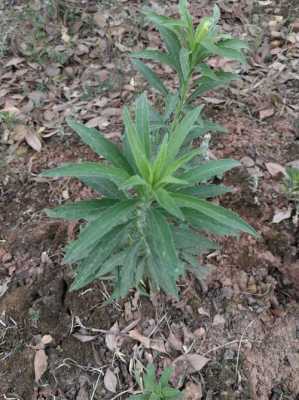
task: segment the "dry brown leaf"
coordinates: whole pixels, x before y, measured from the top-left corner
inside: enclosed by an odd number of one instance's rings
[[[24,60],[23,58],[15,57],[11,58],[4,66],[6,68],[11,66],[15,66],[23,62]]]
[[[181,351],[183,347],[183,344],[180,339],[173,334],[173,332],[170,332],[170,333],[167,340],[171,347],[176,350],[179,351]]]
[[[109,369],[107,369],[104,378],[104,385],[107,390],[113,393],[116,393],[117,383],[117,379],[114,373]]]
[[[35,151],[40,152],[42,147],[41,141],[39,137],[36,132],[31,129],[26,127],[27,129],[26,135],[25,136],[25,140],[29,146],[35,150]]]
[[[134,329],[129,332],[129,337],[140,342],[144,347],[150,349],[155,350],[159,352],[166,352],[164,341],[160,339],[151,339],[144,336],[137,331],[139,330]]]
[[[119,330],[119,326],[117,320],[107,333],[105,337],[105,341],[106,345],[110,351],[114,352],[116,349],[120,347],[121,343],[121,339],[119,335],[118,335],[120,331]]]
[[[74,333],[72,336],[79,340],[80,342],[84,343],[92,341],[98,338],[97,337],[96,335],[87,335],[78,333]]]
[[[188,382],[184,391],[183,398],[183,400],[201,400],[203,396],[202,387],[203,386],[199,383],[196,384],[192,382]]]
[[[275,111],[273,108],[269,108],[271,109],[265,109],[260,111],[259,114],[260,119],[263,120],[270,117],[274,115]]]
[[[104,28],[105,27],[107,23],[106,24],[107,19],[107,15],[106,15],[101,11],[100,11],[96,13],[93,18],[94,18],[94,21],[97,27],[102,28]]]
[[[276,223],[276,224],[281,222],[285,220],[290,218],[292,213],[292,207],[287,208],[289,209],[283,210],[276,210],[274,215],[273,218],[272,223]]]
[[[35,383],[36,382],[38,382],[46,371],[48,366],[48,358],[46,354],[44,349],[40,349],[36,351],[34,361]]]
[[[225,319],[222,315],[218,314],[216,315],[215,316],[213,320],[213,326],[222,325],[226,324],[225,323]]]
[[[134,329],[129,332],[129,337],[139,342],[147,348],[150,348],[150,344],[151,340],[148,338],[139,333],[137,329]]]
[[[180,388],[183,384],[185,377],[193,373],[201,371],[204,366],[209,362],[209,359],[205,357],[195,353],[188,353],[190,354],[185,354],[181,356],[174,360],[173,364],[174,368],[174,372],[172,376],[171,381],[175,387]]]
[[[19,124],[15,126],[13,131],[12,134],[12,138],[15,142],[19,143],[23,141],[25,139],[27,132],[27,128],[25,125]]]
[[[93,118],[87,122],[86,126],[92,128],[98,128],[103,129],[109,125],[111,123],[107,120],[108,119],[101,116],[99,117],[97,117]]]
[[[44,335],[41,340],[41,343],[46,346],[47,345],[53,342],[53,337],[51,335],[47,334],[48,335]]]
[[[271,175],[272,176],[276,176],[280,174],[286,175],[286,171],[284,167],[279,164],[270,162],[268,163],[265,164],[265,165],[268,171]]]

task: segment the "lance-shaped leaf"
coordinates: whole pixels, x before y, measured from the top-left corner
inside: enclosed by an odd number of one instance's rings
[[[65,177],[86,178],[95,177],[106,178],[118,184],[122,183],[129,178],[129,174],[124,170],[116,167],[104,165],[99,163],[93,162],[84,162],[80,163],[73,163],[65,164],[61,166],[41,173],[41,176],[48,177]]]
[[[86,185],[88,186],[97,192],[109,198],[118,199],[124,198],[125,197],[123,193],[119,190],[116,184],[105,178],[99,177],[79,177],[78,179]]]
[[[120,202],[115,205],[110,207],[101,213],[99,217],[93,220],[88,225],[80,234],[78,239],[74,242],[71,248],[66,253],[64,258],[64,262],[68,263],[72,262],[77,256],[81,254],[85,254],[88,249],[95,243],[99,241],[105,235],[109,232],[116,226],[120,225],[127,221],[131,212],[135,209],[136,204],[136,200],[126,200]]]
[[[116,145],[111,142],[104,137],[102,133],[97,130],[93,128],[90,128],[69,118],[67,121],[68,125],[75,131],[88,146],[99,155],[112,162],[116,167],[123,168],[130,173],[131,169],[127,161]]]
[[[221,174],[235,167],[240,166],[240,164],[238,161],[230,159],[226,159],[222,160],[217,160],[209,161],[201,165],[195,167],[180,175],[179,178],[187,181],[191,184],[198,182],[205,181],[211,178]]]
[[[70,288],[70,290],[78,290],[82,288],[90,283],[96,279],[97,275],[107,259],[119,245],[124,238],[128,232],[128,225],[124,225],[122,226],[118,226],[102,238],[102,239],[99,243],[89,255],[89,256],[82,261],[76,271],[76,275],[75,279]]]
[[[120,278],[110,298],[122,298],[126,296],[131,288],[135,286],[135,275],[139,254],[140,246],[140,242],[136,242],[132,247],[127,250],[127,253],[123,263],[124,264],[120,271]]]
[[[112,206],[112,205],[116,204],[117,200],[113,199],[109,199],[105,198],[105,199],[84,200],[73,203],[67,204],[57,207],[53,209],[46,209],[45,211],[49,217],[56,218],[61,218],[69,220],[85,219],[87,220],[93,218],[108,207]]]
[[[126,132],[130,148],[131,151],[138,169],[141,174],[147,181],[151,175],[151,168],[148,160],[145,153],[145,150],[136,129],[136,127],[132,120],[129,112],[126,106],[123,113],[123,118],[126,130]]]
[[[201,184],[200,186],[190,187],[186,188],[186,187],[181,188],[177,191],[183,192],[182,193],[191,195],[206,199],[207,198],[212,198],[227,193],[232,192],[232,188],[224,186],[225,185],[207,184]]]
[[[151,60],[162,64],[166,64],[170,66],[171,67],[175,67],[175,63],[173,61],[172,57],[167,54],[162,52],[158,50],[151,49],[147,49],[145,50],[140,51],[136,52],[130,54],[132,58],[143,59]]]
[[[161,37],[164,42],[168,52],[169,53],[179,75],[182,77],[182,73],[180,65],[179,52],[180,54],[181,45],[178,36],[173,31],[169,29],[164,26],[158,26],[158,29],[160,33]]]
[[[166,96],[168,93],[168,91],[161,80],[154,71],[147,66],[145,64],[138,60],[133,60],[133,64],[136,68],[145,78],[153,88],[154,88]]]
[[[179,56],[180,60],[181,69],[183,74],[184,80],[187,80],[189,76],[190,70],[189,56],[189,52],[187,49],[183,48],[181,48]]]
[[[176,204],[176,202],[166,190],[162,188],[160,188],[154,191],[155,198],[160,205],[163,208],[170,214],[178,218],[179,219],[183,220],[185,219],[184,215],[180,209]]]
[[[247,223],[236,214],[235,213],[220,206],[215,205],[204,200],[191,196],[178,193],[174,193],[173,196],[177,201],[177,204],[181,207],[190,208],[198,211],[203,214],[224,225],[231,228],[248,233],[256,237],[257,235],[256,231]]]
[[[142,141],[143,148],[148,160],[150,157],[150,150],[151,152],[150,145],[150,113],[148,101],[146,96],[144,93],[138,97],[136,101],[136,126],[137,132],[140,136]]]
[[[179,150],[198,118],[203,107],[202,106],[196,108],[191,111],[189,111],[171,134],[169,142],[168,151],[168,159],[173,160],[176,156]]]

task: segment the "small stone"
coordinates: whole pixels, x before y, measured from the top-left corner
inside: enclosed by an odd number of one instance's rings
[[[202,327],[201,327],[197,329],[193,332],[193,335],[199,338],[201,338],[205,336],[206,332],[206,330]]]
[[[291,30],[296,33],[299,33],[299,19],[297,19],[292,23],[290,24]]]
[[[244,157],[240,160],[242,164],[246,167],[253,167],[255,164],[254,160],[251,158],[247,156]]]
[[[244,271],[240,271],[238,279],[238,284],[240,288],[242,291],[246,291],[248,282],[248,276],[246,272]]]
[[[213,320],[213,326],[222,325],[226,324],[224,323],[226,322],[224,317],[219,314],[215,315],[215,316]]]
[[[8,253],[7,251],[7,253],[3,255],[2,259],[3,263],[6,263],[11,261],[13,257],[11,254],[12,253]]]
[[[295,160],[287,163],[287,167],[288,166],[299,169],[299,159],[297,160]]]
[[[229,361],[233,360],[235,357],[235,351],[230,349],[229,349],[225,351],[224,356],[224,360]]]
[[[248,291],[253,294],[257,293],[257,286],[255,280],[253,276],[250,276],[248,283],[247,288]]]

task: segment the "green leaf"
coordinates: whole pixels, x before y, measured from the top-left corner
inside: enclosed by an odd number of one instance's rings
[[[191,254],[198,255],[207,250],[213,250],[218,248],[217,244],[210,240],[204,236],[194,231],[186,225],[185,225],[173,229],[174,238],[176,247],[181,250],[191,250]]]
[[[87,258],[84,259],[79,266],[76,271],[76,275],[75,279],[70,288],[70,291],[77,290],[81,289],[95,280],[97,275],[99,271],[102,267],[106,259],[112,254],[115,249],[128,233],[128,225],[125,225],[121,227],[118,226],[106,235],[103,238],[100,242],[94,249]]]
[[[188,142],[190,142],[196,138],[202,136],[206,133],[208,132],[212,132],[227,133],[227,129],[220,125],[211,121],[206,120],[202,120],[202,124],[197,126],[197,125],[192,129],[188,136]]]
[[[219,160],[209,161],[203,164],[198,166],[191,169],[179,176],[179,178],[189,182],[191,184],[198,182],[205,181],[215,176],[220,175],[229,170],[235,167],[240,166],[240,162],[230,159],[225,159],[223,160]]]
[[[168,155],[168,160],[173,160],[176,156],[179,150],[198,118],[203,107],[198,107],[190,111],[189,111],[171,134],[169,142]]]
[[[163,121],[166,122],[168,121],[175,111],[179,100],[179,96],[177,92],[176,94],[169,93],[165,101],[165,111],[163,117]]]
[[[147,367],[146,372],[143,379],[144,379],[144,385],[146,389],[149,389],[155,387],[156,383],[157,384],[155,372],[155,368],[153,364],[149,364]]]
[[[118,199],[126,197],[124,195],[118,188],[114,183],[107,179],[99,177],[79,177],[78,179],[86,185],[90,187],[96,191],[97,192],[109,198]]]
[[[183,156],[171,163],[170,164],[165,170],[164,177],[168,177],[179,169],[181,168],[195,157],[201,153],[201,149],[197,148],[198,149],[194,149],[183,155]]]
[[[202,40],[202,46],[207,49],[207,50],[213,54],[229,59],[238,61],[242,63],[246,63],[246,59],[242,53],[240,51],[226,47],[222,45],[221,41],[215,44],[210,40],[206,38],[203,42]]]
[[[168,93],[168,91],[160,79],[155,72],[139,60],[133,60],[133,64],[136,68],[145,78],[153,88],[154,88],[166,96]]]
[[[173,196],[177,201],[177,203],[180,207],[184,207],[194,209],[214,220],[219,223],[237,230],[245,232],[257,237],[257,232],[248,224],[243,220],[235,213],[220,206],[215,205],[206,201],[192,196],[176,193],[174,193]]]
[[[197,196],[200,198],[212,198],[227,193],[232,192],[232,188],[224,186],[225,185],[207,184],[201,184],[200,186],[190,187],[186,188],[184,187],[179,190],[179,191],[190,195]]]
[[[181,68],[183,75],[184,80],[187,80],[189,76],[190,70],[189,56],[189,52],[187,49],[183,48],[181,48],[179,56],[180,58],[180,62]]]
[[[166,64],[170,66],[171,67],[175,67],[175,63],[173,61],[172,57],[165,53],[152,49],[147,49],[145,50],[132,53],[131,52],[131,57],[136,58],[151,60],[162,64]]]
[[[146,96],[144,93],[138,97],[136,101],[136,124],[137,132],[140,136],[142,139],[142,143],[145,154],[148,160],[150,156],[150,133],[149,108],[148,101]]]
[[[180,209],[176,204],[175,200],[169,194],[165,189],[161,188],[158,189],[153,192],[157,201],[160,205],[163,208],[170,214],[178,218],[178,219],[185,220],[184,215]]]
[[[187,221],[195,228],[201,230],[205,231],[210,232],[219,236],[226,236],[228,235],[233,236],[239,236],[240,231],[238,230],[215,221],[216,220],[200,212],[193,209],[187,209],[186,207],[183,211]]]
[[[98,279],[110,273],[117,267],[124,265],[127,255],[128,250],[123,250],[113,255],[106,260],[101,267],[97,273],[94,279]]]
[[[68,177],[85,178],[96,177],[105,178],[111,180],[117,184],[121,184],[122,183],[129,178],[129,174],[122,169],[115,167],[111,166],[107,166],[99,163],[93,162],[83,162],[81,163],[73,163],[65,164],[59,167],[41,173],[41,176],[48,177]]]
[[[182,272],[182,267],[177,256],[175,248],[174,241],[171,230],[167,221],[160,211],[153,209],[148,212],[147,220],[148,222],[148,229],[147,233],[148,237],[148,241],[151,251],[151,253],[148,259],[148,270],[152,278],[157,286],[162,288],[167,292],[177,297],[176,279]]]
[[[168,150],[168,135],[167,133],[164,137],[162,142],[159,148],[159,151],[154,162],[153,167],[153,181],[158,183],[160,179],[164,172],[167,160]]]
[[[193,26],[192,21],[192,17],[188,9],[188,4],[187,0],[180,0],[179,2],[178,9],[179,7],[179,12],[184,22],[189,28],[191,31]]]
[[[47,209],[45,210],[48,216],[54,218],[61,218],[69,220],[85,219],[87,220],[93,218],[108,207],[112,206],[116,203],[116,199],[110,199],[104,198],[106,199],[85,200],[63,205],[52,209]]]
[[[120,271],[120,278],[119,283],[112,293],[111,298],[117,299],[125,297],[129,292],[130,289],[134,286],[135,282],[135,275],[140,247],[140,242],[134,244],[127,252],[123,265],[124,264]]]
[[[123,117],[127,136],[131,151],[138,169],[141,174],[147,181],[151,175],[151,170],[150,165],[145,153],[141,142],[135,126],[128,111],[127,107],[124,108]]]
[[[148,185],[146,181],[138,175],[135,175],[131,177],[121,185],[121,189],[124,190],[125,190],[136,187],[137,186],[146,186]]]
[[[136,200],[127,200],[116,203],[117,204],[108,208],[102,212],[100,216],[92,221],[88,225],[80,234],[78,239],[74,242],[72,247],[67,252],[65,255],[64,260],[65,263],[71,263],[77,256],[81,254],[85,254],[92,244],[97,242],[105,235],[109,232],[116,226],[120,225],[127,221],[131,212],[135,209],[137,202]],[[86,256],[89,254],[87,252]]]
[[[94,151],[99,155],[102,156],[113,163],[116,167],[123,168],[128,172],[132,171],[127,161],[120,151],[117,146],[105,138],[102,133],[97,130],[93,128],[90,128],[69,118],[67,120],[68,125],[79,135],[84,143],[85,143]]]
[[[179,57],[181,46],[180,42],[176,34],[171,30],[167,28],[162,26],[158,26],[158,29],[160,33],[161,37],[164,42],[169,54],[170,54],[179,75],[182,76]]]
[[[217,43],[224,47],[233,49],[238,50],[245,49],[249,49],[248,43],[242,40],[233,38],[231,39],[226,39],[219,42]]]

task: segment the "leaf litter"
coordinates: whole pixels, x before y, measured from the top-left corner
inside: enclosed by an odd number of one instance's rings
[[[216,157],[226,156],[226,152],[237,158],[249,157],[259,171],[253,171],[251,176],[234,176],[232,184],[241,190],[239,203],[233,205],[244,212],[257,213],[261,210],[260,216],[265,243],[258,245],[243,240],[236,248],[231,242],[224,241],[224,254],[214,256],[217,267],[217,278],[210,284],[207,295],[213,298],[213,304],[198,293],[193,283],[186,291],[185,303],[190,302],[187,314],[168,304],[169,318],[182,321],[181,334],[164,325],[151,337],[147,324],[149,308],[131,311],[133,318],[142,317],[139,323],[123,333],[124,322],[112,312],[104,333],[80,329],[73,333],[74,349],[71,355],[83,364],[72,368],[93,374],[83,363],[90,364],[92,355],[81,356],[80,349],[95,348],[102,366],[107,364],[106,389],[112,393],[133,385],[132,379],[115,360],[121,371],[119,383],[114,368],[111,364],[112,354],[120,348],[132,365],[154,361],[158,368],[165,362],[171,364],[183,357],[177,364],[188,365],[188,372],[182,384],[193,393],[200,393],[197,373],[186,356],[195,355],[204,381],[202,389],[206,398],[211,392],[219,393],[226,389],[224,372],[229,366],[224,357],[234,359],[243,325],[252,314],[262,320],[249,335],[241,351],[250,370],[259,369],[256,377],[250,375],[252,398],[268,399],[272,390],[296,390],[296,378],[279,359],[284,354],[293,354],[295,324],[293,319],[287,317],[288,304],[292,302],[293,292],[285,298],[283,294],[291,285],[282,283],[291,277],[298,280],[297,268],[285,271],[280,265],[293,266],[296,255],[295,232],[288,218],[283,223],[271,224],[275,211],[288,212],[288,204],[277,184],[286,163],[298,161],[298,148],[294,140],[295,124],[292,119],[298,118],[298,93],[296,89],[299,51],[296,20],[290,22],[284,10],[271,0],[258,2],[258,12],[249,0],[239,3],[219,2],[224,19],[225,29],[247,36],[253,47],[248,64],[243,71],[245,83],[228,90],[206,96],[207,110],[228,127],[230,133],[216,148]],[[129,65],[126,51],[144,49],[144,42],[159,46],[158,34],[153,30],[135,28],[140,7],[124,1],[122,8],[92,9],[92,4],[85,6],[82,1],[81,17],[73,23],[57,23],[47,26],[47,34],[54,38],[48,43],[41,43],[36,54],[29,53],[27,37],[16,34],[12,42],[15,49],[1,61],[1,83],[0,112],[8,112],[13,121],[0,122],[7,138],[3,144],[17,152],[16,147],[31,156],[36,152],[32,171],[38,171],[47,158],[48,149],[51,162],[60,159],[61,145],[55,148],[54,141],[68,138],[64,123],[65,116],[72,115],[103,130],[105,134],[118,140],[120,135],[119,112],[124,101],[143,83]],[[34,350],[36,360],[35,380],[41,381],[51,362],[44,347]],[[210,4],[191,1],[191,11],[199,17],[210,12]],[[241,391],[232,395],[244,400],[248,380],[241,366]],[[162,5],[152,2],[160,11],[172,14],[177,3],[170,1]],[[217,315],[223,316],[227,322],[223,330],[211,325]],[[19,259],[16,267],[14,259],[4,264],[12,272],[27,263]],[[45,64],[40,64],[40,50],[46,48],[50,56]],[[95,31],[88,30],[85,18],[95,16]],[[215,348],[219,350],[209,353],[209,361],[204,363],[200,355]],[[210,66],[231,69],[231,65],[221,65],[216,58]],[[65,342],[68,329],[61,336],[62,350],[67,355]],[[74,184],[68,192],[75,197],[81,189]],[[61,383],[66,370],[62,367],[57,372]],[[70,148],[68,157],[77,157],[75,146]],[[25,251],[32,251],[33,241],[29,240]],[[51,191],[45,195],[51,197],[62,195]],[[226,304],[234,311],[232,316],[222,304]],[[269,170],[269,162],[281,166],[273,169]],[[259,340],[263,341],[265,352],[259,348]],[[237,326],[235,330],[227,328],[231,322]],[[99,327],[99,321],[95,317],[93,326]],[[163,313],[158,303],[155,312]],[[270,348],[267,333],[273,338]],[[270,257],[262,257],[266,250],[270,253]],[[29,129],[29,143],[24,139]],[[281,387],[276,388],[274,382],[281,382]],[[288,380],[290,389],[282,386]],[[106,347],[108,356],[100,352]],[[245,270],[246,279],[239,279]],[[121,63],[123,74],[117,69]],[[289,356],[293,366],[296,360]],[[230,349],[231,354],[226,353],[226,346]],[[40,325],[46,324],[43,316]],[[161,69],[160,74],[170,73]],[[10,295],[10,288],[3,297]],[[277,328],[273,337],[273,325]],[[240,247],[248,249],[242,253]],[[289,332],[285,341],[285,332]],[[226,344],[236,340],[232,345]],[[97,397],[104,398],[102,393]]]

